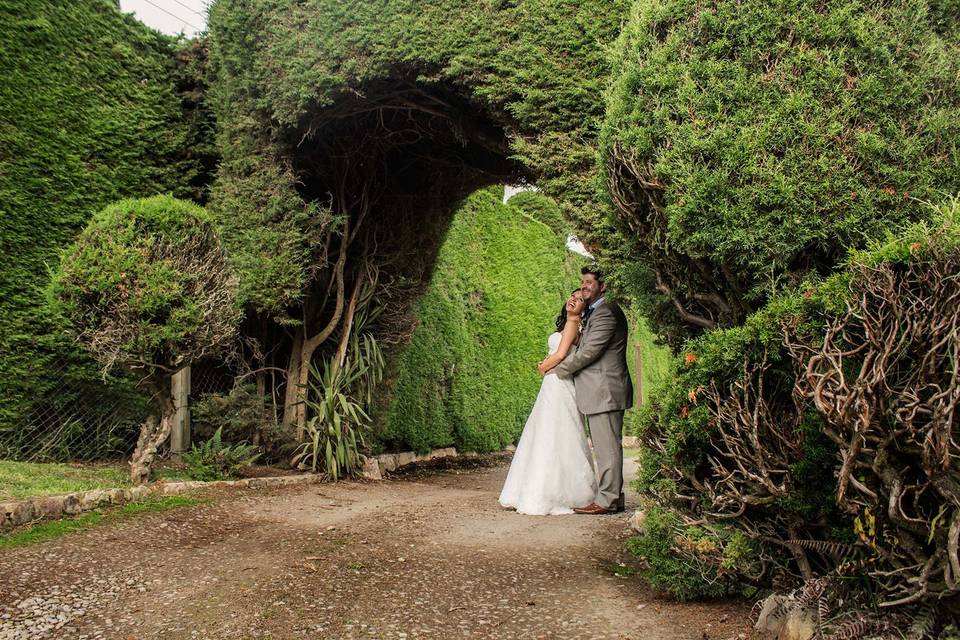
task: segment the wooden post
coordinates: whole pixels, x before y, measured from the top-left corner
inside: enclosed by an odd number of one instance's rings
[[[182,453],[188,450],[190,446],[190,414],[189,399],[191,384],[191,367],[187,366],[180,370],[172,376],[171,384],[175,410],[171,432],[171,459],[177,462],[182,461]]]
[[[634,382],[634,390],[635,394],[634,405],[639,406],[643,404],[642,385],[643,375],[642,371],[643,367],[642,362],[642,349],[641,345],[637,344],[635,346],[635,367],[636,379]]]

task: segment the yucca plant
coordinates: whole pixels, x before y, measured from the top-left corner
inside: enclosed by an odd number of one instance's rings
[[[378,343],[372,335],[361,332],[363,327],[376,313],[357,313],[347,350],[331,356],[323,362],[322,369],[311,364],[309,383],[310,389],[306,403],[309,417],[306,424],[306,440],[298,448],[292,462],[302,469],[309,468],[315,472],[321,461],[329,478],[335,481],[341,477],[351,475],[360,467],[359,447],[364,444],[363,431],[370,426],[371,420],[368,412],[375,388],[382,380],[385,361]]]

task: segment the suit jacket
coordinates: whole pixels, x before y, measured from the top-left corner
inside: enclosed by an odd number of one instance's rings
[[[585,415],[626,410],[633,405],[633,388],[627,365],[626,354],[628,342],[628,324],[624,313],[617,305],[603,301],[593,310],[583,330],[577,351],[567,356],[553,371],[561,378],[573,378],[576,386],[576,399],[579,411]]]

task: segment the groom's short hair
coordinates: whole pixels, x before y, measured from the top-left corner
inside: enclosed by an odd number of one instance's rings
[[[589,274],[593,275],[598,282],[604,282],[605,278],[603,272],[595,265],[586,265],[581,270],[581,275],[585,275]]]

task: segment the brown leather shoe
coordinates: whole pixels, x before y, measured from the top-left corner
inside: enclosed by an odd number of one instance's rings
[[[575,508],[573,509],[574,513],[592,515],[598,515],[612,513],[611,510],[600,506],[595,503],[591,503],[583,507]]]

